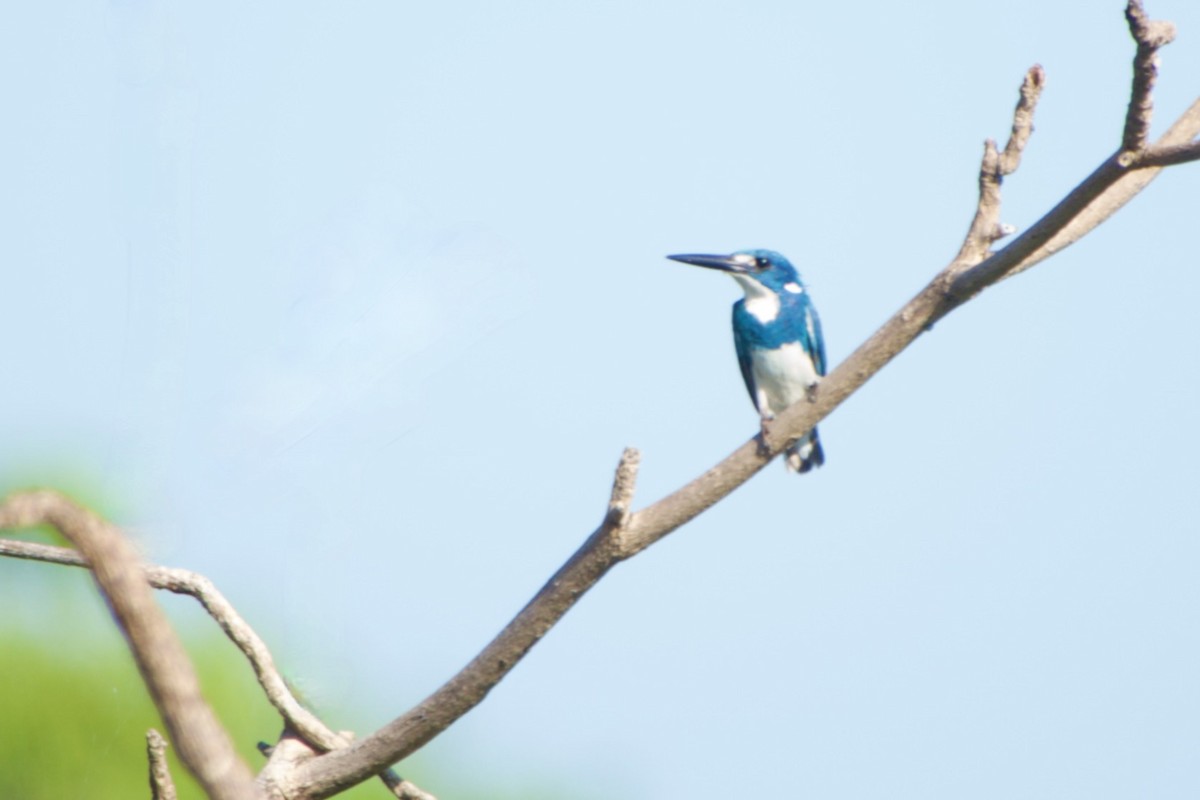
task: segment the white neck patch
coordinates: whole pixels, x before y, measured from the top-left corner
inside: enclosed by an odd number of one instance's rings
[[[784,285],[784,289],[789,292],[794,294],[798,294],[804,291],[803,287],[799,284],[795,282],[789,282]]]
[[[775,320],[778,316],[781,306],[779,297],[772,291],[750,276],[738,274],[733,274],[734,279],[742,286],[745,293],[745,309],[762,324],[767,324]]]

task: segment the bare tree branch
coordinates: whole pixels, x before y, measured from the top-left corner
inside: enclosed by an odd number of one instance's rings
[[[1019,167],[1021,156],[1027,143],[1033,132],[1033,118],[1037,103],[1044,88],[1046,78],[1044,70],[1040,65],[1035,64],[1027,72],[1021,88],[1019,100],[1015,110],[1010,136],[1002,155],[1000,166],[1001,175],[1011,175]]]
[[[1153,107],[1152,94],[1159,66],[1157,51],[1174,40],[1176,33],[1175,26],[1170,22],[1150,20],[1145,13],[1140,0],[1129,0],[1125,13],[1131,34],[1138,46],[1133,65],[1134,74],[1132,91],[1122,141],[1122,152],[1139,153],[1146,149],[1148,140]]]
[[[143,564],[146,581],[154,588],[195,597],[248,660],[269,701],[284,718],[286,726],[297,732],[302,739],[323,752],[348,746],[351,739],[330,729],[296,699],[277,668],[265,643],[209,579],[197,573],[183,569]],[[0,555],[57,564],[87,568],[88,564],[77,550],[38,543],[0,538]],[[397,797],[413,800],[435,800],[432,796],[389,769],[382,772],[379,777]]]
[[[481,700],[568,609],[617,562],[636,554],[718,502],[760,470],[790,442],[805,434],[938,320],[988,287],[1033,265],[1092,230],[1149,183],[1160,167],[1111,157],[1031,228],[997,253],[988,252],[991,244],[1007,232],[999,223],[999,187],[1002,177],[1015,171],[1032,128],[1032,116],[1046,76],[1036,65],[1025,77],[1013,121],[1013,131],[1003,153],[988,141],[980,174],[980,201],[962,250],[942,272],[824,380],[813,402],[796,404],[779,416],[766,439],[767,453],[753,437],[723,461],[675,493],[628,517],[618,509],[616,486],[605,521],[500,634],[468,665],[420,704],[374,734],[344,749],[310,760],[295,771],[291,788],[301,798],[325,798],[415,751]],[[1200,102],[1193,106],[1154,147],[1147,150],[1145,140],[1152,104],[1153,58],[1144,47],[1156,49],[1169,41],[1173,27],[1135,20],[1141,6],[1131,1],[1130,23],[1138,48],[1131,102],[1125,125],[1124,152],[1159,153],[1193,140],[1200,131]]]
[[[639,457],[636,450],[626,449],[616,472],[607,509],[598,528],[491,643],[457,674],[418,705],[372,735],[353,743],[329,730],[296,702],[276,672],[266,648],[205,579],[147,567],[144,576],[168,589],[196,595],[250,659],[268,695],[288,721],[289,729],[273,749],[260,780],[273,797],[306,800],[328,797],[377,773],[420,748],[480,702],[561,617],[617,563],[645,549],[718,502],[756,473],[788,444],[806,433],[937,321],[993,284],[1020,273],[1081,238],[1141,191],[1164,167],[1200,159],[1200,101],[1194,104],[1155,145],[1148,145],[1159,50],[1174,38],[1174,25],[1147,19],[1139,0],[1130,0],[1125,14],[1137,48],[1132,89],[1120,149],[1024,233],[995,253],[990,247],[1012,231],[1000,221],[1002,179],[1015,171],[1033,129],[1033,115],[1046,79],[1039,65],[1027,71],[1013,118],[1011,136],[1002,152],[991,139],[986,143],[979,175],[979,201],[960,252],[928,285],[824,379],[812,402],[798,403],[779,415],[768,434],[751,438],[728,457],[683,488],[640,511],[631,513]],[[88,514],[84,525],[61,509],[51,508],[48,520],[75,541],[91,564],[106,596],[125,596],[129,582],[144,587],[135,558],[127,560],[116,591],[106,587],[114,581],[92,548],[108,549],[76,539],[62,525],[103,529],[127,548],[116,532]],[[13,499],[0,507],[0,528],[14,525],[9,519],[29,519],[27,505],[44,505],[58,496],[40,493]],[[383,775],[396,796],[417,800],[429,797],[392,774]],[[137,656],[142,633],[118,615]],[[23,556],[55,561],[51,549],[26,551]],[[171,731],[183,755],[183,743],[173,726]],[[14,544],[0,541],[0,555]],[[163,711],[169,727],[176,718]]]
[[[167,742],[157,730],[151,728],[147,733],[147,751],[149,766],[149,778],[153,800],[177,800],[176,790],[170,774],[165,753]]]
[[[983,260],[988,254],[993,243],[1012,233],[1013,229],[1002,224],[1000,218],[1001,199],[1000,188],[1003,177],[1013,173],[1018,168],[1021,156],[1033,129],[1033,115],[1045,83],[1045,74],[1041,65],[1035,65],[1027,72],[1021,88],[1019,101],[1015,110],[1011,134],[1002,155],[998,150],[994,140],[987,139],[979,176],[979,197],[975,216],[952,267],[957,272]]]
[[[251,772],[237,755],[226,732],[201,695],[199,683],[184,648],[154,600],[140,560],[132,545],[112,526],[54,492],[42,491],[19,494],[0,504],[0,528],[20,528],[51,524],[75,545],[90,566],[94,578],[128,642],[143,679],[169,731],[182,761],[210,797],[220,800],[243,800],[260,797]]]

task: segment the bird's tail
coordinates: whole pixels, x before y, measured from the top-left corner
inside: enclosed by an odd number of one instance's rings
[[[823,449],[820,442],[818,431],[815,427],[811,432],[789,445],[785,451],[785,463],[789,471],[799,473],[805,473],[816,467],[823,466],[825,459]]]

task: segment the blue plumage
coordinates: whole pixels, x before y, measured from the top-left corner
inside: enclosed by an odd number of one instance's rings
[[[672,260],[728,272],[742,287],[746,296],[733,305],[733,327],[736,351],[743,378],[764,425],[793,403],[810,396],[826,371],[826,356],[819,318],[799,274],[785,257],[775,251],[756,249],[736,252],[728,256],[687,254],[667,256]],[[803,473],[824,463],[824,454],[816,428],[786,448],[786,464],[790,470]]]

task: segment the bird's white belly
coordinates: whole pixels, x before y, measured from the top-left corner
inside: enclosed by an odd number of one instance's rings
[[[809,387],[819,381],[812,359],[803,349],[799,343],[790,343],[774,350],[760,351],[752,358],[752,369],[756,386],[756,404],[760,412],[775,416],[794,403],[805,398]]]

